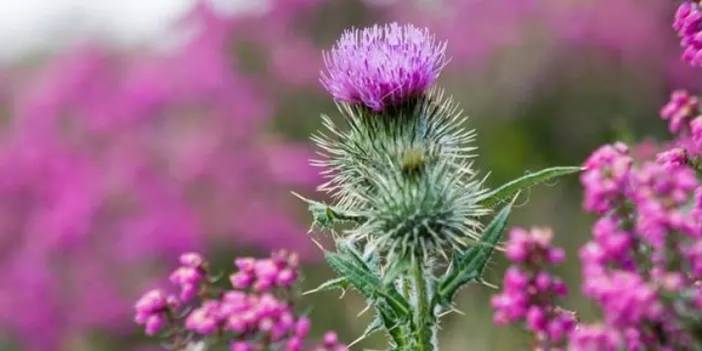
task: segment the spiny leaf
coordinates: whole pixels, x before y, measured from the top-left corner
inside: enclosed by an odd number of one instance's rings
[[[552,167],[537,172],[531,173],[517,179],[511,181],[483,195],[479,198],[478,203],[484,207],[490,208],[495,206],[502,202],[506,201],[519,192],[533,186],[550,180],[560,176],[576,173],[584,169],[580,167]]]
[[[376,316],[368,326],[361,336],[347,345],[347,348],[351,348],[352,346],[365,339],[374,333],[378,331],[384,327],[384,324],[380,316]]]
[[[335,224],[352,221],[355,222],[360,223],[364,221],[363,217],[359,215],[342,211],[323,203],[306,198],[294,192],[291,193],[308,204],[308,208],[313,217],[313,226],[316,225],[323,229],[331,229]]]
[[[326,252],[325,257],[331,268],[344,278],[368,299],[374,302],[384,302],[392,309],[393,313],[402,318],[407,318],[410,314],[410,304],[390,285],[384,285],[379,277],[363,259],[357,251],[348,245],[339,245],[339,253]]]
[[[487,227],[484,232],[479,243],[478,243],[462,254],[455,254],[451,267],[440,281],[433,300],[434,305],[438,304],[445,306],[450,304],[459,288],[468,283],[479,280],[484,270],[495,247],[502,237],[511,209],[512,205],[511,203],[506,206],[498,213]]]
[[[390,263],[388,268],[383,275],[383,284],[388,285],[395,281],[397,277],[403,274],[409,269],[410,263],[406,258],[402,257]]]
[[[345,277],[337,277],[339,278],[332,279],[323,283],[316,288],[307,291],[302,294],[305,295],[316,293],[323,291],[334,290],[336,289],[345,290],[348,288],[349,283]]]

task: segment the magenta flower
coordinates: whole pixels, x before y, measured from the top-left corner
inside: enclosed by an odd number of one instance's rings
[[[613,205],[619,197],[623,196],[629,180],[630,169],[632,165],[633,161],[629,154],[627,146],[621,143],[616,143],[612,145],[604,145],[594,152],[586,161],[584,165],[586,169],[581,176],[581,181],[585,190],[584,197],[584,206],[586,210],[597,213],[604,213],[612,209]]]
[[[676,12],[673,27],[677,31],[681,41],[681,45],[684,49],[682,56],[683,60],[694,67],[702,66],[702,12],[696,2],[686,1],[681,4]]]
[[[562,309],[555,305],[555,299],[567,294],[567,288],[563,281],[546,270],[548,265],[555,265],[561,263],[565,258],[563,250],[552,246],[551,241],[553,235],[551,231],[546,229],[533,229],[529,231],[519,228],[515,228],[511,230],[509,239],[506,245],[506,256],[514,264],[507,271],[504,278],[504,288],[500,294],[493,296],[491,303],[495,311],[494,316],[494,322],[499,325],[504,325],[514,323],[523,323],[527,329],[534,333],[540,350],[557,349],[565,343],[568,335],[577,324],[573,313]]]
[[[240,289],[252,288],[258,292],[267,292],[274,288],[290,288],[297,279],[299,274],[298,269],[299,259],[296,254],[281,250],[273,254],[271,258],[258,260],[251,258],[237,258],[234,265],[240,270],[230,276],[230,281],[233,287]]]
[[[187,253],[180,256],[180,266],[170,277],[171,282],[179,288],[182,296],[185,287],[192,286],[200,293],[179,298],[159,290],[150,290],[135,305],[136,312],[135,321],[144,327],[147,335],[160,334],[179,350],[186,346],[205,339],[219,339],[233,351],[256,351],[267,350],[271,344],[283,346],[285,351],[296,351],[311,350],[306,340],[311,328],[311,322],[307,317],[298,315],[295,310],[292,287],[298,280],[298,255],[281,250],[264,259],[242,258],[235,259],[235,266],[240,270],[232,276],[250,276],[249,282],[243,286],[236,286],[236,279],[231,278],[233,288],[224,288],[215,283],[218,279],[207,270],[208,264],[198,253]],[[346,346],[339,342],[333,332],[328,332],[322,343],[311,349],[315,351],[347,351]]]
[[[570,335],[569,351],[615,351],[620,350],[623,345],[620,335],[608,327],[601,325],[581,325]]]
[[[136,323],[145,327],[145,331],[147,335],[154,335],[160,331],[167,324],[167,314],[170,309],[178,306],[178,300],[173,296],[168,296],[161,290],[155,289],[147,292],[139,299],[135,305],[136,314],[135,319]]]
[[[687,152],[684,148],[676,147],[671,149],[661,152],[656,155],[656,162],[662,166],[666,169],[673,170],[687,164],[688,160]],[[702,119],[699,120],[702,121]]]
[[[331,51],[323,53],[327,72],[322,72],[321,81],[324,86],[337,100],[354,104],[362,104],[375,111],[381,111],[389,106],[401,103],[410,98],[420,95],[433,85],[447,61],[445,54],[446,46],[445,42],[438,42],[427,29],[421,29],[411,25],[401,25],[393,23],[386,25],[377,25],[368,28],[346,30]]]
[[[180,262],[182,266],[178,268],[169,276],[169,280],[180,287],[180,299],[184,301],[189,301],[198,293],[199,285],[205,277],[206,272],[203,265],[203,259],[198,253],[187,253],[180,256]]]
[[[605,319],[610,325],[622,327],[636,325],[646,320],[661,320],[663,312],[663,307],[659,301],[655,289],[641,278],[638,274],[626,272],[616,272],[608,276],[602,275],[596,278],[591,278],[585,293],[596,300],[602,307],[605,312]]]
[[[669,128],[672,133],[677,133],[683,129],[689,120],[699,115],[699,98],[690,94],[684,90],[676,90],[671,95],[670,101],[661,109],[660,114],[663,119],[669,121]]]

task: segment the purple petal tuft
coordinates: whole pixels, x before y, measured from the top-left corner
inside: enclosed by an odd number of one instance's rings
[[[352,28],[344,32],[333,48],[324,54],[326,72],[322,72],[321,81],[324,86],[337,100],[352,103],[362,104],[376,111],[382,111],[385,107],[403,102],[412,97],[420,95],[433,85],[447,61],[445,53],[446,43],[437,41],[427,29],[421,29],[411,25],[401,25],[393,23],[361,29]]]

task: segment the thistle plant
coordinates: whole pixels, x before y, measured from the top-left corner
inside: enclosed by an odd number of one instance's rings
[[[312,163],[320,167],[327,181],[318,188],[329,195],[330,204],[306,199],[314,218],[313,226],[330,232],[336,244],[335,252],[324,249],[327,262],[340,276],[312,291],[352,287],[362,294],[376,313],[376,318],[359,340],[373,332],[384,329],[389,336],[391,350],[438,350],[437,333],[440,317],[454,310],[453,299],[459,289],[468,283],[484,283],[482,273],[501,237],[511,209],[511,200],[521,190],[554,177],[579,171],[580,167],[557,167],[529,174],[493,190],[485,187],[485,178],[473,167],[475,131],[465,128],[466,118],[456,102],[435,85],[442,69],[449,61],[446,55],[447,44],[437,39],[426,29],[394,23],[367,28],[346,30],[332,49],[324,53],[325,68],[320,81],[335,99],[343,126],[327,116],[321,116],[325,129],[312,137],[319,149],[319,158]],[[496,212],[491,221],[485,220]]]

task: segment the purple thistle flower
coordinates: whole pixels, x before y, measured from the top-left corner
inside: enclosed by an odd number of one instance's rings
[[[362,104],[375,111],[381,111],[389,106],[401,103],[408,99],[422,94],[435,82],[447,61],[445,54],[446,43],[437,41],[427,29],[421,29],[411,25],[402,25],[392,23],[361,29],[352,29],[345,31],[332,49],[324,54],[326,72],[322,72],[321,81],[324,86],[337,100],[355,104]]]

